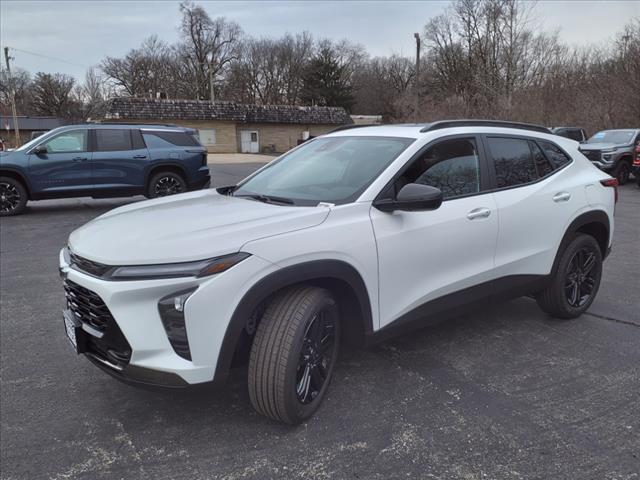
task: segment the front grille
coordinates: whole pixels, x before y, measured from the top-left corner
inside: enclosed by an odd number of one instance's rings
[[[131,355],[131,348],[108,308],[98,294],[68,279],[64,283],[65,294],[68,307],[77,319],[84,324],[88,325],[99,332],[99,337],[86,332],[86,348],[87,352],[120,367],[126,366],[129,362]]]
[[[70,252],[70,261],[72,267],[78,270],[93,276],[97,277],[101,277],[109,271],[113,267],[96,262],[95,262],[79,256]]]
[[[601,152],[597,150],[588,150],[586,151],[582,151],[582,152],[590,161],[595,162],[600,162],[601,160]]]
[[[104,331],[109,320],[113,320],[111,314],[101,298],[95,293],[71,281],[67,280],[64,286],[68,307],[80,321],[100,331]]]

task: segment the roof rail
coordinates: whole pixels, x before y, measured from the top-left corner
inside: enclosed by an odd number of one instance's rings
[[[437,121],[426,126],[419,131],[423,133],[439,129],[472,126],[480,126],[521,129],[534,131],[542,133],[551,133],[549,129],[543,126],[539,125],[525,123],[494,120],[478,120],[471,119],[467,120],[455,120]]]
[[[343,125],[338,127],[334,129],[327,133],[331,133],[358,128],[375,126],[379,126],[379,124],[352,124],[348,125]]]
[[[185,128],[175,124],[164,124],[148,123],[143,121],[139,122],[112,122],[114,121],[99,122],[87,122],[87,124],[92,125],[123,125],[140,126],[142,125],[147,126],[170,127],[176,127]]]

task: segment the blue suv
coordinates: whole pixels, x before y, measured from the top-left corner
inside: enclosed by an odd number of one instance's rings
[[[23,211],[28,200],[89,196],[99,198],[144,194],[149,199],[208,187],[210,183],[206,149],[200,144],[195,130],[171,125],[93,124],[58,127],[12,151],[0,153],[0,216],[16,215]]]

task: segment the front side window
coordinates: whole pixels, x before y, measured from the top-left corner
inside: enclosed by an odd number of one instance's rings
[[[495,170],[497,188],[511,187],[532,182],[538,179],[538,175],[528,140],[511,138],[490,137],[487,139]]]
[[[480,169],[476,143],[474,139],[454,139],[440,142],[430,148],[416,160],[410,166],[394,183],[395,196],[405,184],[413,183],[423,184],[439,188],[443,193],[443,198],[448,199],[478,193],[480,189]]]
[[[96,137],[96,151],[102,152],[111,151],[124,151],[132,149],[131,137],[131,133],[129,129],[95,129]]]
[[[43,144],[46,148],[48,153],[52,154],[55,153],[64,153],[83,152],[87,151],[87,130],[83,129],[81,130],[75,130],[63,132],[47,141]]]
[[[237,196],[249,196],[278,197],[298,205],[315,205],[320,202],[342,204],[354,201],[415,139],[395,137],[349,136],[319,138],[311,141],[285,155],[239,185],[232,195]]]

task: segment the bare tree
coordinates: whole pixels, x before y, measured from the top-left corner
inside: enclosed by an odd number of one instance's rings
[[[81,116],[80,109],[80,103],[74,94],[75,79],[69,75],[57,73],[51,74],[38,72],[35,77],[31,86],[32,99],[34,111],[39,115],[52,116],[56,116],[66,118],[77,118]]]
[[[210,98],[210,82],[216,80],[221,74],[227,70],[231,62],[238,59],[239,53],[239,43],[242,33],[240,26],[234,22],[228,21],[223,17],[212,19],[202,6],[196,4],[191,1],[184,1],[180,6],[182,17],[180,28],[183,42],[178,49],[179,54],[184,58],[191,72],[191,78],[194,82],[197,98]]]

